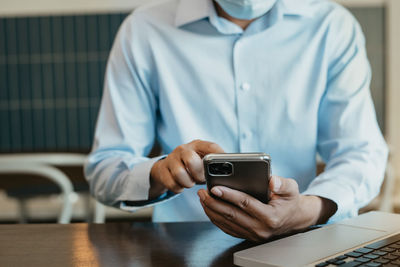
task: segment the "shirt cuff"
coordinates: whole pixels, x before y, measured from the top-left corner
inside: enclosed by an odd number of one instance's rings
[[[156,157],[135,165],[128,175],[123,194],[119,197],[118,201],[144,201],[148,200],[149,196],[150,182],[150,176],[151,168],[153,167],[154,163],[161,159],[167,157],[164,155],[162,156]]]
[[[352,217],[357,216],[358,210],[354,204],[354,195],[347,189],[342,186],[344,185],[336,184],[333,182],[322,182],[320,183],[311,185],[308,189],[303,192],[302,191],[302,195],[312,195],[317,196],[328,199],[336,203],[337,207],[336,213],[328,220],[328,224],[332,223],[348,218]]]
[[[173,193],[172,191],[167,191],[156,199],[141,201],[122,201],[120,204],[120,209],[121,209],[125,211],[134,212],[140,209],[147,207],[151,207],[157,204],[168,200],[174,198],[179,195]]]

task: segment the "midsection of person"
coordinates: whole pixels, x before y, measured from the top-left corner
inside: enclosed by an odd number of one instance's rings
[[[272,156],[272,170],[283,177],[296,177],[301,191],[304,191],[315,174],[315,165],[317,121],[319,103],[325,88],[327,67],[326,58],[317,56],[326,46],[324,36],[318,33],[319,29],[308,27],[305,32],[303,27],[299,27],[298,21],[283,21],[285,32],[274,28],[250,35],[242,34],[222,35],[206,20],[201,20],[177,29],[172,38],[164,28],[171,25],[151,25],[149,36],[153,37],[150,41],[158,45],[150,46],[155,60],[153,67],[158,70],[155,88],[160,105],[160,115],[157,119],[157,127],[158,137],[164,151],[167,155],[176,147],[196,139],[207,140],[217,143],[227,152],[237,152],[260,151],[268,153]],[[182,206],[186,206],[187,214],[177,218],[202,219],[194,216],[201,207],[198,202],[189,201],[194,190],[185,190],[181,196],[155,207],[155,220],[162,216],[162,210],[173,209],[182,210]],[[312,40],[308,38],[298,40],[295,47],[289,41],[300,34],[308,36],[317,32]],[[176,220],[177,216],[171,216],[171,220]],[[204,48],[212,46],[212,50]],[[179,56],[175,57],[178,49]]]
[[[285,55],[274,51],[271,56],[276,60],[268,60],[265,55],[269,48],[255,47],[249,41],[248,48],[241,51],[245,55],[258,48],[263,56],[258,57],[254,54],[250,65],[247,58],[237,59],[239,67],[243,66],[244,70],[239,70],[233,76],[232,54],[235,45],[233,40],[220,40],[229,44],[223,49],[218,49],[218,53],[208,53],[202,49],[202,42],[194,40],[199,45],[195,48],[202,63],[194,62],[193,55],[187,54],[187,58],[181,58],[187,70],[183,71],[172,63],[169,67],[161,70],[158,79],[160,83],[159,92],[160,103],[167,103],[160,106],[160,114],[168,114],[168,116],[160,116],[157,121],[157,130],[164,153],[169,154],[175,147],[198,139],[211,141],[218,144],[227,152],[243,152],[260,151],[268,153],[272,156],[272,168],[274,172],[285,177],[296,177],[302,191],[306,189],[310,181],[315,175],[315,165],[317,122],[308,118],[317,118],[319,101],[323,88],[309,86],[311,81],[288,82],[297,78],[311,79],[309,74],[300,75],[294,72],[285,72],[284,67],[273,64]],[[155,207],[160,210],[182,201],[181,196],[169,202]],[[245,68],[245,66],[260,65],[258,72]],[[251,88],[244,92],[241,86],[246,83]],[[193,190],[182,192],[184,197],[189,197]],[[195,201],[196,206],[185,210],[200,209],[199,203]],[[211,68],[200,68],[200,66],[214,66]],[[276,76],[281,76],[281,82],[277,81]],[[180,209],[183,204],[176,204]],[[156,210],[154,219],[158,218]],[[193,203],[186,200],[182,203]]]

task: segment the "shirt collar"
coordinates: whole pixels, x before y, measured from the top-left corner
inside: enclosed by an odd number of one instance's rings
[[[175,25],[178,27],[196,21],[200,20],[209,16],[211,12],[211,8],[214,8],[212,0],[179,0],[175,21]]]
[[[292,15],[305,16],[307,17],[312,15],[309,6],[309,0],[277,0],[281,2],[280,5],[282,9],[283,14],[286,15]]]
[[[175,24],[177,27],[209,17],[214,7],[212,0],[179,0],[179,2],[175,19]],[[282,15],[288,15],[309,16],[310,14],[306,3],[309,0],[278,0],[276,7],[282,10]]]

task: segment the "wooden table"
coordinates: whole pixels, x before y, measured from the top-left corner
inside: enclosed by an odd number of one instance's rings
[[[150,266],[233,266],[233,252],[247,248],[256,244],[226,235],[212,224],[207,222],[187,223],[163,223],[159,224],[134,222],[136,223],[79,224],[62,225],[52,224],[20,225],[0,225],[0,267],[18,266]]]

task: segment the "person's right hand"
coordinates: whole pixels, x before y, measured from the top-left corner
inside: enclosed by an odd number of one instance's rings
[[[189,143],[181,145],[177,147],[165,158],[156,162],[153,166],[150,173],[150,182],[149,199],[154,198],[169,190],[175,193],[179,193],[183,191],[184,188],[191,188],[196,184],[200,184],[205,182],[204,172],[202,158],[209,153],[224,153],[223,149],[218,145],[211,142],[199,140],[195,140]]]

